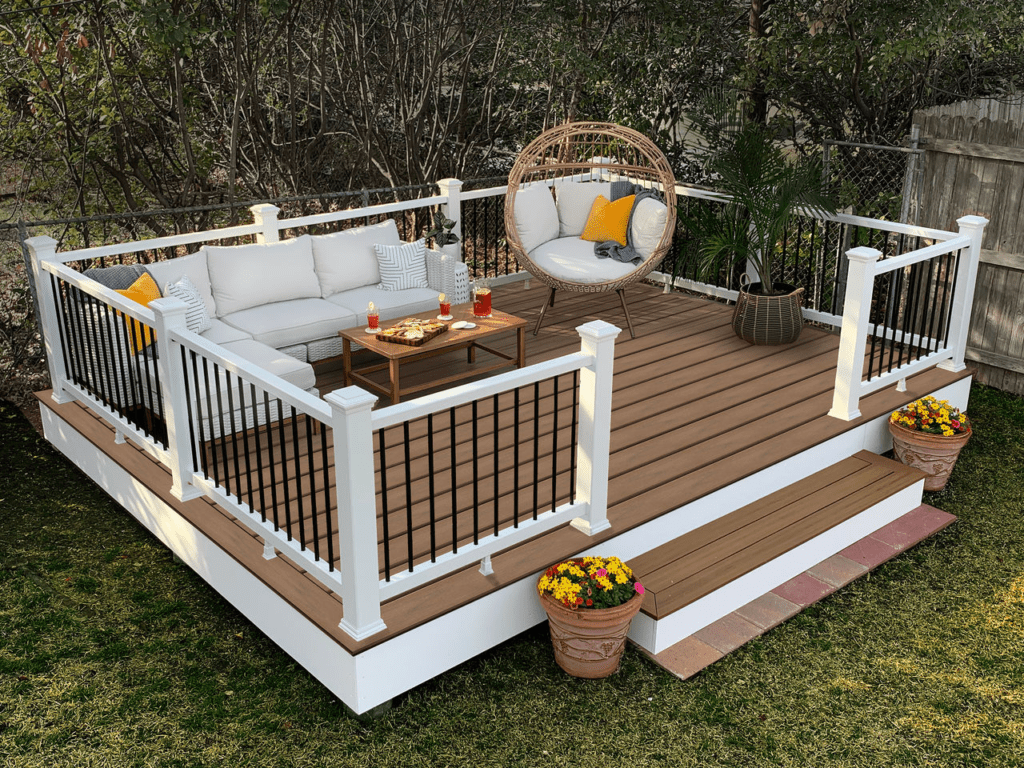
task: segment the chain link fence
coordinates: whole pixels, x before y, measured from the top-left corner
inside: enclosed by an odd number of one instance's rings
[[[912,224],[917,213],[916,201],[920,198],[924,151],[918,147],[918,135],[915,127],[906,147],[825,140],[822,151],[823,171],[828,188],[836,197],[840,205],[840,210],[862,216]]]

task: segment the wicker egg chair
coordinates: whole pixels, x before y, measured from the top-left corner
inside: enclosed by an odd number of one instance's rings
[[[507,241],[522,268],[551,288],[534,328],[534,336],[539,331],[547,308],[553,305],[556,290],[590,293],[617,291],[631,337],[635,336],[624,293],[626,286],[642,279],[658,266],[670,248],[676,221],[675,177],[664,155],[652,141],[635,130],[611,123],[573,122],[553,127],[543,132],[520,153],[509,175],[504,218]],[[666,221],[660,239],[649,255],[631,271],[614,279],[597,282],[573,281],[551,274],[533,261],[524,246],[516,226],[515,210],[517,195],[528,186],[539,183],[557,187],[559,180],[592,181],[626,180],[660,193],[667,208]]]

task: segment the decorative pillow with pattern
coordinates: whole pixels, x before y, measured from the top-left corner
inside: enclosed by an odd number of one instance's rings
[[[187,306],[186,316],[186,324],[189,330],[195,333],[201,333],[211,328],[212,322],[204,300],[195,284],[185,274],[177,282],[166,284],[164,288],[164,296],[177,298]]]
[[[146,272],[126,289],[116,291],[119,295],[147,307],[151,301],[161,297],[159,288],[150,275]],[[153,343],[154,339],[151,328],[143,323],[133,318],[128,318],[129,340],[133,354]]]
[[[425,254],[425,240],[421,238],[413,243],[398,245],[375,244],[374,248],[377,255],[380,270],[381,282],[378,287],[384,290],[395,291],[417,288],[428,288]]]

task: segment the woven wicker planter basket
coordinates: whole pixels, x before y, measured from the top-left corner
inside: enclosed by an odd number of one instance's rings
[[[743,340],[756,345],[777,345],[795,342],[799,337],[803,324],[803,318],[801,310],[804,289],[776,283],[776,288],[788,292],[781,295],[763,295],[759,293],[762,284],[758,282],[741,287],[734,312],[732,324],[734,332]]]

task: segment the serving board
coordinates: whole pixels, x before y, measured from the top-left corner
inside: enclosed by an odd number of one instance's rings
[[[394,326],[378,333],[375,338],[381,341],[415,347],[420,346],[447,331],[449,327],[447,323],[434,320],[422,320],[411,318],[402,321]],[[422,336],[411,337],[406,334],[414,330],[422,331]]]

